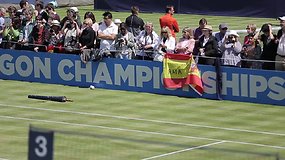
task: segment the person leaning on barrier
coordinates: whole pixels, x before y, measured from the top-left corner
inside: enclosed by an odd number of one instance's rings
[[[175,49],[175,53],[180,54],[187,54],[189,55],[193,53],[193,50],[195,46],[195,42],[193,34],[193,30],[191,28],[187,27],[185,27],[182,31],[182,37],[181,37],[176,45]]]
[[[36,24],[33,28],[31,34],[30,32],[29,39],[32,41],[29,43],[33,44],[28,47],[32,48],[30,49],[36,52],[46,52],[46,48],[49,43],[48,41],[49,33],[49,27],[47,26],[45,21],[41,15],[38,15],[36,18]]]
[[[61,30],[62,33],[64,37],[64,43],[65,53],[79,54],[78,42],[78,38],[80,33],[80,29],[77,23],[73,18],[66,20]]]
[[[281,29],[278,31],[277,36],[278,47],[277,48],[277,54],[275,60],[276,61],[275,66],[275,70],[285,71],[285,16],[281,16],[283,17],[279,17],[278,19],[280,22]]]
[[[14,17],[12,20],[11,24],[4,26],[3,36],[3,40],[7,41],[5,42],[3,42],[3,48],[8,49],[15,49],[16,45],[16,42],[18,42],[21,28],[21,19],[18,17]]]
[[[153,56],[154,60],[154,61],[158,61],[162,62],[165,54],[168,53],[174,53],[175,45],[175,39],[172,35],[171,30],[166,26],[161,29],[161,31],[160,38],[157,44],[157,46],[155,46],[156,51]]]
[[[92,27],[93,23],[94,22],[90,19],[92,18],[85,18],[83,24],[83,30],[79,37],[79,46],[81,53],[81,60],[86,63],[86,62],[90,60],[91,56],[91,49],[93,49],[94,48],[95,32]]]
[[[153,56],[154,48],[158,43],[159,39],[159,37],[155,32],[153,26],[153,24],[149,22],[148,21],[145,25],[144,30],[140,32],[139,36],[137,38],[136,42],[139,50],[138,51],[136,54],[136,55],[135,59],[142,60],[153,60]]]
[[[18,40],[19,45],[19,49],[27,50],[29,49],[28,44],[29,43],[33,42],[32,41],[29,36],[31,33],[35,24],[33,20],[33,11],[30,9],[26,9],[28,10],[24,10],[23,15],[25,16],[25,20],[22,24],[21,31],[19,37],[19,42]]]
[[[125,59],[132,59],[132,57],[134,57],[135,44],[135,40],[134,35],[130,32],[128,32],[126,23],[122,22],[119,27],[120,32],[119,33],[116,37],[115,42],[115,48],[117,51],[116,58]]]
[[[63,45],[63,37],[64,39],[62,32],[61,34],[61,29],[60,22],[57,20],[53,20],[51,23],[50,29],[49,32],[49,45],[47,49],[47,51],[52,53],[54,52],[59,53],[63,51],[62,47]]]
[[[1,46],[3,34],[5,23],[5,19],[4,19],[6,12],[5,8],[0,8],[0,49],[2,45]]]
[[[233,31],[233,30],[226,34],[225,38],[220,47],[220,48],[222,55],[222,65],[227,66],[237,67],[241,67],[241,57],[240,53],[242,49],[242,46],[238,38],[239,38],[239,36],[236,31]]]
[[[110,12],[107,12],[103,13],[103,21],[99,26],[98,34],[98,38],[100,38],[100,49],[103,49],[114,50],[114,46],[113,46],[115,42],[116,35],[118,34],[118,26],[114,24],[114,22],[112,20],[113,17],[111,13]],[[111,56],[110,53],[105,53],[109,56]]]
[[[241,53],[242,59],[245,59],[242,62],[242,67],[244,68],[261,69],[262,63],[258,61],[254,61],[256,60],[259,60],[261,56],[261,48],[259,43],[254,37],[256,36],[252,33],[251,32],[248,36],[247,34],[247,40],[245,44],[244,43],[243,48]]]
[[[198,47],[199,51],[199,55],[200,55],[198,63],[201,64],[211,65],[215,65],[215,58],[217,57],[221,57],[221,53],[219,53],[218,48],[218,43],[216,39],[212,34],[212,26],[208,25],[204,25],[206,26],[202,29],[203,35],[199,38]],[[208,57],[205,57],[206,56]]]

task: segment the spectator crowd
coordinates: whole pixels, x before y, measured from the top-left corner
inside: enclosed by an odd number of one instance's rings
[[[285,70],[285,16],[279,18],[281,29],[274,35],[271,24],[263,24],[259,32],[255,24],[246,25],[247,35],[242,38],[236,31],[230,30],[228,25],[224,23],[219,25],[219,32],[213,34],[213,28],[210,26],[205,18],[200,19],[198,28],[192,28],[185,26],[182,30],[174,16],[175,11],[173,6],[166,6],[165,14],[159,18],[161,28],[160,33],[156,33],[153,28],[153,23],[149,22],[144,22],[139,16],[139,9],[136,5],[131,7],[131,15],[127,17],[122,23],[120,19],[113,19],[112,12],[104,12],[102,22],[97,22],[94,14],[89,11],[85,13],[82,20],[77,7],[70,7],[66,12],[66,17],[60,17],[55,10],[55,4],[49,3],[45,5],[41,0],[37,0],[34,5],[30,4],[27,0],[21,0],[19,4],[20,10],[13,6],[8,7],[8,9],[0,8],[0,48],[22,50],[31,50],[37,52],[51,52],[72,54],[76,54],[80,55],[83,62],[90,60],[92,55],[100,52],[103,56],[124,59],[132,59],[154,61],[163,61],[164,54],[169,53],[194,55],[199,64],[216,65],[218,59],[221,64],[225,66],[236,67],[272,70]],[[176,33],[182,31],[182,37],[176,37]]]

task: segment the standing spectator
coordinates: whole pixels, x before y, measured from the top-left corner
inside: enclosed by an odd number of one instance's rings
[[[261,56],[262,61],[263,60],[271,61],[275,61],[275,60],[278,44],[274,42],[276,42],[277,36],[272,32],[272,28],[271,24],[263,24],[259,33],[254,37],[258,37],[258,38],[263,44],[263,48]],[[262,67],[262,69],[269,70],[275,70],[275,63],[273,62],[263,62]],[[260,35],[260,33],[261,32],[263,32],[264,33]]]
[[[93,13],[88,11],[88,12],[85,13],[84,18],[84,19],[89,18],[91,19],[93,23],[92,26],[93,30],[96,32],[96,36],[99,29],[99,25],[96,21],[96,17],[95,16]]]
[[[32,41],[29,36],[31,33],[35,24],[34,25],[33,16],[33,11],[30,9],[28,9],[24,11],[23,14],[25,17],[25,23],[22,23],[22,30],[19,37],[19,44],[22,44],[21,49],[26,49],[26,50],[28,49],[28,45],[29,41],[31,43]]]
[[[60,22],[60,16],[56,13],[54,5],[52,3],[48,3],[45,8],[48,14],[50,19],[52,20],[50,21],[56,20]]]
[[[57,20],[53,20],[51,23],[50,29],[49,32],[49,43],[48,50],[46,51],[50,52],[54,52],[58,53],[62,51],[62,49],[61,49],[63,45],[63,34],[61,33],[61,29],[60,22]]]
[[[172,35],[170,29],[166,26],[161,29],[161,31],[160,38],[156,47],[157,52],[155,52],[154,57],[154,61],[158,61],[162,62],[165,54],[168,53],[174,53],[175,45],[175,39]]]
[[[8,42],[3,43],[3,48],[8,49],[15,49],[16,43],[14,42],[18,42],[19,38],[19,36],[21,28],[21,19],[19,17],[15,17],[12,19],[12,23],[8,26],[6,26],[4,27],[3,36],[3,40],[5,40]]]
[[[31,46],[35,52],[46,52],[46,48],[48,44],[49,30],[45,23],[46,23],[42,16],[40,15],[39,14],[36,18],[36,25],[34,26],[32,31],[30,35],[29,35],[31,40],[33,40],[30,42],[34,44]]]
[[[214,35],[218,42],[218,46],[220,47],[225,40],[225,36],[228,29],[228,25],[223,23],[219,25],[219,32],[218,32]]]
[[[225,38],[220,47],[222,55],[222,65],[229,66],[237,67],[241,67],[241,58],[240,53],[242,49],[242,46],[238,39],[239,35],[238,36],[237,32],[232,30],[225,36]]]
[[[83,26],[83,30],[79,37],[79,46],[81,51],[83,51],[85,49],[89,49],[94,48],[95,32],[92,27],[93,23],[92,19],[90,18],[86,18],[85,20],[84,18]]]
[[[5,21],[4,23],[5,20],[4,19],[6,12],[5,8],[0,8],[0,44],[1,46],[3,35],[4,27],[5,23],[4,25]]]
[[[21,0],[19,3],[20,9],[16,11],[17,13],[17,15],[23,15],[24,10],[25,10],[29,8],[29,5],[28,0]]]
[[[131,8],[131,12],[132,14],[128,17],[126,18],[125,22],[128,28],[128,31],[132,33],[136,38],[144,28],[144,21],[139,17],[138,16],[139,12],[139,8],[136,6],[132,6]]]
[[[154,49],[155,46],[157,46],[159,38],[159,37],[155,32],[153,28],[153,24],[149,22],[148,21],[145,25],[143,32],[142,30],[141,32],[137,38],[137,42],[136,40],[139,49],[138,53],[137,53],[135,58],[141,60],[153,60],[153,56],[152,56]]]
[[[175,33],[179,32],[179,27],[177,21],[173,16],[174,12],[175,12],[174,10],[174,6],[166,6],[166,14],[164,16],[160,17],[159,21],[160,23],[160,27],[162,28],[166,26],[169,28],[174,38],[176,38],[176,37]]]
[[[194,45],[195,47],[195,42],[193,34],[193,30],[191,28],[187,27],[185,27],[182,32],[183,34],[182,33],[182,38],[180,38],[176,46],[175,51],[176,53],[181,54],[189,54],[189,55],[193,53]]]
[[[242,58],[246,60],[242,62],[242,67],[244,68],[261,69],[262,63],[254,60],[259,60],[261,56],[261,48],[258,41],[254,38],[256,36],[252,33],[251,32],[248,36],[247,34],[247,40],[245,44],[243,45],[242,54]]]
[[[209,57],[219,57],[221,56],[218,51],[218,44],[216,39],[212,34],[212,26],[208,25],[204,25],[206,26],[202,29],[203,34],[199,39],[198,47],[199,51],[201,57],[200,57],[198,62],[201,64],[214,65],[215,65],[215,59]],[[207,56],[208,58],[205,57],[205,58],[202,56]]]
[[[255,24],[248,24],[246,28],[248,36],[247,34],[244,38],[244,44],[250,43],[247,41],[249,41],[249,37],[252,35],[255,35],[256,33],[256,28],[257,28]]]
[[[21,11],[19,15],[18,16],[17,14],[17,10],[15,6],[9,6],[7,10],[8,15],[9,13],[9,18],[11,19],[15,17],[16,16],[16,14],[19,18],[21,14],[22,16],[22,12]]]
[[[45,11],[44,6],[44,2],[40,0],[41,1],[37,1],[35,5],[35,8],[39,16],[40,15],[42,17],[46,24],[47,21],[48,23],[49,16],[47,12]]]
[[[114,44],[116,36],[118,33],[118,26],[113,23],[112,18],[112,14],[109,12],[105,12],[103,15],[103,17],[104,21],[99,26],[98,35],[98,39],[99,37],[101,39],[100,44],[100,49],[106,49],[104,48],[110,49],[114,49],[114,47],[112,45]]]
[[[122,22],[124,23],[121,23],[119,29],[120,31],[116,38],[115,42],[115,46],[118,54],[117,53],[116,58],[125,59],[132,59],[134,52],[135,44],[135,40],[134,35],[130,32],[128,32],[126,23]]]
[[[203,35],[202,30],[208,23],[206,19],[204,18],[203,18],[199,20],[199,27],[194,30],[194,38],[196,42],[195,45],[193,52],[194,55],[198,55],[199,53],[198,47],[199,45],[199,38]]]
[[[76,7],[73,7],[69,8],[66,12],[67,14],[60,22],[61,27],[63,27],[67,20],[68,21],[75,21],[80,28],[81,28],[81,24],[82,26],[81,22],[80,17],[77,13],[78,13],[78,9]]]
[[[285,16],[283,16],[278,18],[280,22],[281,29],[278,31],[277,36],[278,39],[277,39],[279,43],[278,42],[277,53],[275,60],[277,61],[275,64],[275,68],[276,70],[285,71]]]
[[[208,23],[206,19],[204,18],[203,18],[199,20],[199,27],[194,30],[194,38],[195,40],[199,40],[199,39],[202,35],[202,30]]]

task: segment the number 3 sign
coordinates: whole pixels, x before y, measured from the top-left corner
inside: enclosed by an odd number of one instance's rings
[[[30,127],[29,136],[29,141],[28,160],[53,160],[53,141],[54,133],[51,131],[43,131],[31,128]]]

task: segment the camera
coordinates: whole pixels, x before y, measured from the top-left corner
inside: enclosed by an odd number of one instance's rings
[[[231,35],[229,37],[228,35],[228,39],[227,43],[235,43],[235,37]]]
[[[72,29],[72,25],[74,23],[70,20],[66,20],[66,27],[70,29],[71,27]]]

